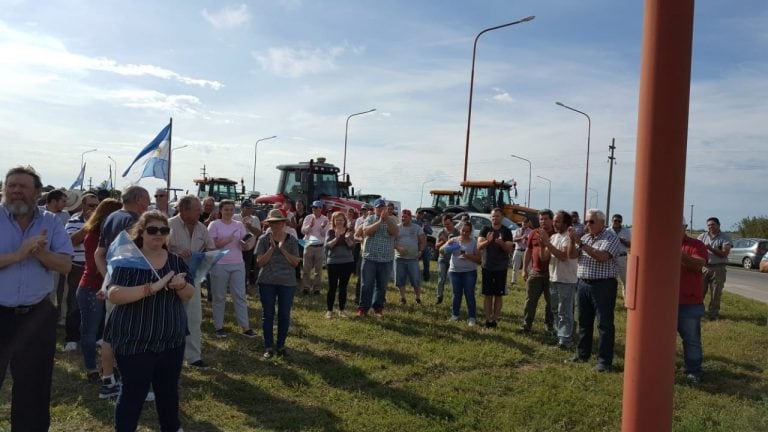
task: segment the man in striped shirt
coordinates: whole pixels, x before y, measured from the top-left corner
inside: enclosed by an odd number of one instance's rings
[[[618,253],[620,244],[617,235],[606,229],[606,216],[601,210],[589,209],[585,217],[586,232],[580,239],[573,228],[569,229],[569,233],[579,250],[577,273],[578,279],[577,295],[579,316],[578,321],[579,325],[578,346],[577,354],[571,361],[580,363],[588,361],[592,350],[594,319],[597,318],[599,335],[597,363],[594,370],[598,372],[608,372],[612,370],[612,364],[615,339],[614,311],[617,294],[617,271],[614,259]]]

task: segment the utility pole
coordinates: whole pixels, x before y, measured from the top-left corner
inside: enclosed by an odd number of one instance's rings
[[[89,186],[88,190],[91,190],[92,188],[92,177],[89,177]]]
[[[611,192],[612,182],[612,178],[613,166],[615,162],[614,152],[616,147],[615,146],[615,138],[612,138],[612,143],[609,147],[610,152],[609,161],[609,177],[607,197],[607,201],[606,218],[611,218],[610,212]]]
[[[693,234],[693,214],[694,204],[691,204],[690,207],[690,214],[688,223],[689,229],[689,233],[692,234]]]

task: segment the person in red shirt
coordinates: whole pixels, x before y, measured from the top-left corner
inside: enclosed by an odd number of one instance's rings
[[[540,241],[541,232],[545,232],[548,238],[556,233],[553,224],[553,212],[549,209],[539,210],[539,228],[531,231],[528,236],[523,265],[523,278],[526,282],[527,294],[524,309],[524,321],[519,330],[524,333],[530,333],[540,297],[543,293],[546,304],[544,314],[546,329],[549,334],[554,333],[553,318],[549,285],[549,255],[544,256],[542,252],[546,249],[545,242]],[[528,272],[532,266],[532,272]]]
[[[701,382],[703,375],[702,368],[703,354],[701,340],[701,320],[705,312],[704,302],[704,293],[701,288],[703,282],[702,268],[707,264],[708,252],[706,246],[702,241],[688,237],[685,233],[686,224],[684,219],[683,222],[680,283],[679,285],[678,329],[682,342],[686,378],[690,381],[696,383]]]

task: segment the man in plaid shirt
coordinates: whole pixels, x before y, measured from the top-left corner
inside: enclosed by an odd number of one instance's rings
[[[577,362],[587,362],[591,357],[594,321],[597,316],[599,337],[598,348],[598,362],[594,369],[598,372],[607,372],[612,370],[612,364],[615,339],[614,311],[617,294],[617,267],[614,259],[618,254],[620,241],[613,232],[605,229],[606,217],[602,210],[590,209],[585,216],[586,233],[580,239],[573,229],[569,227],[569,233],[579,250],[578,266],[577,270],[578,282],[577,292],[579,316],[579,334],[577,355],[570,361]]]

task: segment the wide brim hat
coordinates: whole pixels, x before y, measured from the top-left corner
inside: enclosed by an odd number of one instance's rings
[[[283,222],[287,220],[287,219],[282,213],[279,209],[273,209],[269,211],[268,216],[265,220],[265,222]]]
[[[80,205],[83,192],[75,190],[66,190],[65,193],[67,199],[66,204],[64,210],[71,211],[77,209]]]

